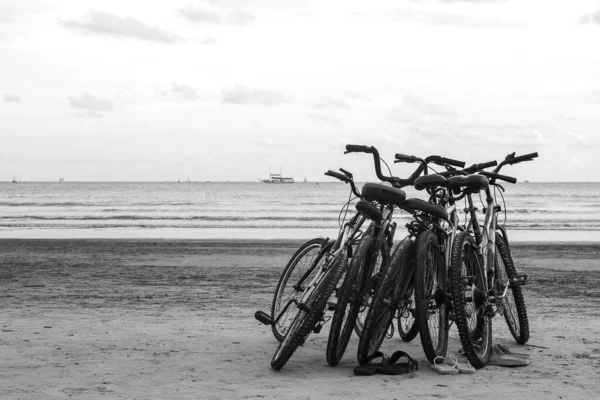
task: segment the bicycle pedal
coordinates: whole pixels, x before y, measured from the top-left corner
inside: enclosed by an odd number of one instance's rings
[[[529,279],[527,274],[521,274],[523,275],[518,275],[514,278],[510,280],[510,284],[513,285],[525,285],[529,283]]]
[[[262,311],[256,311],[255,315],[255,319],[265,325],[273,325],[273,321],[270,315],[269,315]]]

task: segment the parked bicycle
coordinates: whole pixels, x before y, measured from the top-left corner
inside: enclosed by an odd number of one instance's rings
[[[525,304],[520,286],[528,282],[527,275],[517,275],[510,250],[506,228],[497,221],[502,208],[497,202],[496,196],[504,191],[498,180],[513,183],[517,182],[516,178],[498,174],[503,165],[511,165],[526,161],[531,161],[539,155],[534,153],[516,157],[511,153],[491,172],[482,172],[476,175],[458,176],[449,179],[449,189],[462,192],[467,199],[469,212],[472,222],[472,229],[458,234],[452,246],[450,273],[455,320],[464,352],[474,368],[481,368],[487,364],[490,356],[492,344],[492,318],[498,314],[504,315],[512,335],[518,343],[525,344],[530,336]],[[485,217],[483,225],[479,224],[472,196],[483,191],[485,195],[486,206],[483,210]]]

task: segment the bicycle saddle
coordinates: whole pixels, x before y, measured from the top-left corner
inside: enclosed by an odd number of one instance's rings
[[[460,189],[465,186],[471,193],[477,193],[481,190],[486,190],[489,186],[489,182],[488,178],[482,175],[471,175],[467,176],[458,176],[449,178],[448,183],[448,189],[452,190],[456,189]]]
[[[382,212],[375,206],[370,202],[363,200],[359,200],[355,206],[358,211],[366,215],[372,220],[378,222],[382,219]]]
[[[430,203],[421,199],[415,198],[408,198],[402,206],[403,209],[422,211],[429,214],[442,219],[448,220],[448,214],[447,210],[443,207],[439,205]]]
[[[430,175],[424,175],[417,178],[415,182],[414,186],[416,190],[421,190],[432,187],[447,186],[448,180],[444,177],[440,175],[436,174]]]
[[[382,204],[391,204],[395,205],[399,207],[404,203],[406,199],[406,195],[403,190],[380,184],[372,183],[366,183],[362,188],[361,193],[364,198],[369,201],[376,201]]]

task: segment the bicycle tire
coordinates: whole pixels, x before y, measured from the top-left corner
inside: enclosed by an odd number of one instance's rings
[[[271,360],[271,367],[275,370],[280,370],[289,360],[297,348],[302,345],[324,313],[328,301],[334,290],[336,285],[347,265],[347,254],[340,252],[331,263],[329,268],[317,286],[307,300],[305,304],[309,311],[304,311],[298,308],[298,312],[286,335],[279,344],[277,349]]]
[[[271,308],[271,315],[274,321],[278,317],[283,307],[292,299],[298,299],[302,296],[303,289],[296,286],[297,283],[309,269],[313,270],[307,275],[306,282],[310,282],[318,264],[323,258],[322,247],[325,242],[324,238],[315,238],[306,242],[299,247],[290,259],[283,270],[275,290]],[[272,324],[272,332],[277,340],[281,341],[285,335],[295,315],[295,311],[296,307],[290,306],[286,312],[277,323]]]
[[[364,294],[364,283],[362,277],[366,268],[365,263],[368,256],[368,251],[374,238],[368,234],[362,238],[355,250],[345,275],[343,283],[338,290],[337,300],[334,313],[332,317],[326,352],[326,359],[329,365],[334,366],[340,362],[344,354],[353,331],[355,329],[357,317],[360,311]]]
[[[526,307],[521,286],[509,286],[504,299],[504,317],[511,333],[516,342],[522,345],[527,343],[529,339],[529,326]],[[496,279],[503,286],[508,279],[512,279],[516,277],[516,272],[509,247],[501,235],[496,235],[496,245],[497,251],[496,256],[497,270],[499,274]]]
[[[382,274],[374,289],[373,300],[366,317],[362,334],[359,341],[357,355],[358,362],[362,364],[366,362],[368,358],[378,350],[383,342],[396,314],[399,301],[403,297],[408,285],[407,279],[410,272],[413,243],[410,238],[404,238],[396,247],[390,259],[389,266],[384,269]],[[387,252],[387,242],[381,242],[382,253]]]
[[[433,363],[437,356],[445,357],[448,345],[448,332],[447,283],[447,273],[444,258],[438,238],[433,232],[426,230],[419,234],[416,241],[415,288],[415,303],[417,314],[417,323],[423,349],[429,362]]]
[[[454,309],[454,318],[465,355],[473,366],[478,369],[484,367],[487,363],[491,354],[492,336],[492,324],[488,309],[487,298],[487,286],[483,272],[483,263],[478,260],[475,241],[468,233],[459,233],[456,237],[453,245],[451,257],[450,276],[452,291],[452,298]]]
[[[416,318],[415,298],[414,289],[414,280],[411,278],[405,297],[406,301],[404,305],[399,305],[398,312],[398,331],[400,336],[403,341],[408,342],[412,341],[419,333],[419,327]]]

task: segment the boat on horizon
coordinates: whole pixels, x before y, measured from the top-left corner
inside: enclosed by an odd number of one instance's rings
[[[13,174],[13,178],[12,183],[18,183],[15,176]]]
[[[293,177],[283,177],[281,173],[275,174],[274,174],[269,171],[269,178],[265,179],[260,179],[258,180],[264,183],[293,183],[295,182]]]

